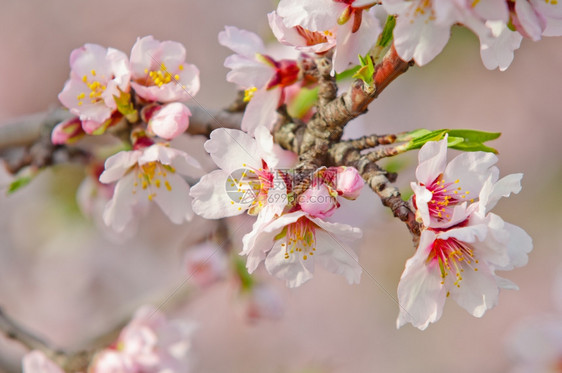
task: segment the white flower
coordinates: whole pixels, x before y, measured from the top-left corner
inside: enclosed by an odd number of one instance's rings
[[[316,264],[323,266],[330,272],[343,275],[350,284],[359,283],[362,270],[358,262],[357,254],[344,241],[360,238],[362,234],[360,229],[343,224],[327,222],[319,218],[312,217],[302,210],[283,214],[277,218],[270,207],[261,211],[252,231],[243,237],[243,250],[240,255],[248,255],[247,268],[250,273],[255,270],[261,261],[265,259],[265,267],[270,274],[286,281],[288,287],[298,287],[313,277],[314,269]]]
[[[271,129],[277,117],[277,110],[282,100],[284,89],[297,81],[300,70],[294,60],[282,60],[278,61],[265,54],[265,47],[260,37],[254,33],[234,27],[226,26],[224,31],[220,32],[218,38],[220,44],[236,52],[225,60],[224,66],[232,70],[227,74],[227,80],[240,86],[246,90],[246,98],[249,102],[245,110],[241,125],[241,129],[253,135],[256,128],[261,125]]]
[[[336,72],[341,72],[350,67],[358,64],[358,55],[365,55],[374,46],[381,31],[380,23],[368,9],[374,5],[376,1],[362,0],[343,1],[323,0],[281,0],[276,13],[269,13],[269,23],[277,39],[284,44],[293,46],[302,51],[320,53],[334,47],[333,67]]]
[[[249,209],[251,214],[257,214],[261,208],[272,202],[277,205],[280,213],[287,203],[286,186],[283,180],[274,170],[279,162],[271,135],[265,127],[261,126],[255,130],[255,139],[243,131],[222,128],[214,130],[205,144],[205,148],[220,169],[203,176],[199,182],[193,186],[190,193],[193,198],[193,212],[207,219],[216,219],[240,214]]]
[[[495,270],[508,270],[525,265],[527,261],[527,255],[532,249],[532,240],[525,231],[514,225],[505,222],[498,216],[489,212],[500,198],[520,191],[521,174],[511,174],[497,181],[497,173],[490,173],[488,178],[482,185],[478,201],[465,209],[465,219],[446,229],[427,229],[422,232],[419,245],[414,256],[408,260],[398,286],[398,294],[400,313],[397,322],[398,328],[408,322],[423,330],[431,323],[437,321],[441,316],[445,300],[449,296],[474,316],[480,317],[497,303],[499,288],[518,289],[515,284],[496,275]]]
[[[179,224],[192,218],[191,201],[189,195],[189,186],[181,175],[196,177],[200,175],[200,167],[198,162],[186,153],[169,147],[164,144],[155,144],[139,150],[119,152],[105,161],[105,170],[100,176],[100,182],[105,183],[112,183],[117,181],[113,197],[106,206],[104,213],[104,222],[117,231],[123,231],[135,214],[135,209],[141,208],[150,201],[155,201],[172,222]]]
[[[415,195],[414,200],[420,217],[426,227],[445,227],[454,225],[466,219],[466,202],[474,202],[474,198],[478,197],[484,183],[491,175],[495,175],[495,181],[500,171],[494,165],[497,161],[497,157],[493,153],[483,152],[468,152],[460,154],[447,164],[447,138],[440,141],[427,142],[420,150],[418,155],[419,163],[416,172],[417,183],[410,183]]]

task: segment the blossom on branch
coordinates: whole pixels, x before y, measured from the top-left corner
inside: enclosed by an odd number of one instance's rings
[[[122,52],[112,48],[107,48],[94,44],[85,44],[83,47],[76,49],[71,53],[70,60],[71,73],[69,79],[58,97],[62,104],[82,120],[84,130],[90,134],[99,130],[103,131],[104,124],[109,121],[113,114],[117,114],[118,107],[116,100],[129,92],[131,73],[127,56]]]
[[[116,182],[113,198],[107,204],[103,216],[106,224],[117,231],[123,231],[128,223],[132,220],[136,209],[142,209],[151,201],[155,201],[173,223],[179,224],[192,218],[191,201],[189,194],[189,186],[181,175],[196,177],[200,176],[200,165],[195,159],[184,152],[170,147],[163,143],[157,143],[149,146],[142,146],[135,150],[119,152],[106,160],[105,165],[105,170],[100,176],[100,181],[105,184]]]
[[[263,42],[259,36],[254,33],[231,26],[226,26],[224,31],[219,32],[218,39],[220,44],[236,52],[225,60],[224,66],[232,70],[227,74],[227,81],[237,84],[245,90],[245,98],[248,102],[241,125],[241,129],[253,135],[258,125],[271,129],[277,117],[277,109],[283,101],[285,88],[297,82],[299,78],[300,70],[295,60],[276,60],[266,54]]]
[[[369,9],[375,5],[376,1],[364,0],[281,0],[276,11],[268,15],[270,26],[278,40],[284,44],[294,46],[299,50],[306,52],[323,53],[334,47],[333,66],[335,71],[340,72],[358,64],[358,55],[365,55],[374,46],[381,31],[380,23]]]
[[[265,127],[261,126],[256,129],[254,138],[242,131],[221,128],[213,131],[204,146],[220,169],[203,176],[199,182],[191,190],[191,195],[193,199],[193,212],[207,219],[215,219],[242,214],[247,210],[253,215],[257,214],[265,205],[272,204],[276,206],[276,211],[281,212],[287,203],[287,187],[281,175],[275,171],[275,167],[279,166],[286,153],[273,143],[273,137]]]
[[[466,219],[466,209],[467,203],[472,202],[477,198],[486,180],[492,175],[498,176],[499,170],[494,165],[497,161],[497,157],[493,153],[481,152],[470,152],[463,153],[454,158],[451,162],[447,163],[447,138],[436,142],[427,142],[418,153],[419,164],[416,170],[417,183],[411,183],[411,187],[414,192],[414,202],[417,209],[417,213],[426,227],[445,227],[454,225]]]
[[[505,222],[498,216],[489,212],[501,198],[520,191],[522,174],[512,174],[498,180],[498,169],[492,166],[496,161],[496,157],[482,152],[462,154],[446,165],[446,152],[447,139],[437,142],[427,142],[420,151],[420,165],[416,172],[420,184],[412,184],[416,194],[415,201],[425,226],[416,253],[407,262],[398,287],[398,297],[400,308],[397,327],[410,323],[422,330],[440,318],[445,301],[449,296],[474,316],[479,318],[489,309],[496,305],[500,288],[517,289],[515,284],[496,275],[495,270],[509,270],[527,264],[527,254],[532,250],[532,240],[526,232],[517,226]],[[477,201],[470,199],[471,204],[465,201],[471,188],[479,193]],[[461,178],[468,180],[461,183]]]
[[[276,217],[269,208],[261,211],[252,231],[243,238],[243,248],[241,255],[248,255],[247,268],[250,273],[255,270],[261,261],[265,261],[265,267],[269,273],[285,281],[288,287],[298,287],[312,278],[316,264],[321,265],[331,272],[343,275],[350,284],[359,283],[362,270],[358,262],[357,253],[347,245],[347,241],[359,239],[362,235],[361,229],[344,224],[327,222],[320,218],[315,217],[302,210],[286,213]]]
[[[199,71],[195,65],[186,63],[186,50],[182,44],[174,41],[157,41],[150,35],[137,40],[131,51],[131,64],[132,80],[131,85],[138,96],[148,101],[156,101],[166,103],[177,101],[184,102],[192,98],[200,89]]]

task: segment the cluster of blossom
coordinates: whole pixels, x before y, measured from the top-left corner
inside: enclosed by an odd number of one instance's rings
[[[204,147],[220,168],[202,177],[198,184],[193,186],[190,193],[193,198],[193,209],[195,213],[209,219],[215,219],[247,213],[258,217],[251,232],[244,236],[242,254],[247,256],[247,269],[252,274],[263,260],[268,272],[286,281],[288,286],[297,287],[312,278],[315,263],[322,265],[330,271],[344,275],[350,283],[358,283],[361,270],[355,252],[339,240],[357,239],[362,235],[359,229],[343,224],[327,222],[325,219],[331,216],[339,206],[338,197],[354,199],[359,195],[364,183],[356,169],[347,167],[322,168],[313,172],[305,179],[306,188],[295,183],[296,177],[294,170],[286,168],[294,161],[294,156],[273,143],[273,139],[266,127],[258,126],[255,130],[255,138],[242,131],[225,129],[214,129]]]
[[[188,195],[189,186],[181,175],[196,177],[200,176],[200,165],[195,159],[183,151],[170,147],[169,141],[183,134],[189,125],[190,110],[183,104],[199,91],[199,71],[195,66],[185,62],[186,54],[185,48],[179,43],[170,41],[159,42],[150,36],[138,39],[131,51],[130,59],[121,51],[92,44],[87,44],[73,51],[70,57],[71,75],[59,96],[61,103],[77,116],[59,124],[54,129],[51,136],[53,144],[69,144],[86,135],[98,135],[108,131],[126,130],[133,149],[122,151],[108,158],[105,163],[105,170],[99,176],[100,183],[109,184],[117,182],[114,189],[108,192],[113,196],[106,204],[103,217],[106,224],[119,232],[123,231],[134,215],[151,201],[155,201],[174,223],[178,224],[192,217],[191,202]],[[103,190],[98,194],[107,194],[107,189],[102,186],[89,185],[90,192]]]
[[[126,327],[122,329],[117,340],[109,347],[97,353],[88,368],[88,372],[95,373],[105,373],[114,372],[127,373],[150,372],[190,372],[190,359],[191,339],[196,325],[180,320],[167,320],[163,314],[152,306],[144,306],[137,310],[133,318]],[[35,350],[28,353],[24,358],[22,362],[24,373],[63,373],[63,369],[52,361],[41,351]]]
[[[499,169],[493,165],[498,161],[493,153],[479,152],[460,154],[447,164],[447,138],[440,141],[426,143],[419,152],[419,165],[416,170],[417,183],[412,183],[417,216],[424,226],[416,253],[407,262],[398,287],[398,296],[400,312],[397,322],[398,328],[408,322],[422,330],[440,318],[446,298],[450,296],[462,307],[476,317],[480,317],[497,303],[499,288],[518,289],[515,284],[494,274],[496,270],[509,270],[527,264],[527,254],[532,250],[532,240],[525,231],[518,227],[503,221],[498,215],[490,212],[500,198],[520,191],[522,174],[512,174],[499,179]]]
[[[382,28],[380,20],[386,15],[395,16],[394,45],[399,56],[406,61],[414,59],[418,65],[424,65],[437,56],[448,42],[452,25],[460,24],[472,30],[479,38],[482,61],[487,68],[505,70],[513,59],[513,51],[519,47],[523,36],[535,41],[544,36],[562,36],[562,5],[557,1],[529,0],[501,0],[479,1],[457,0],[344,0],[281,0],[276,11],[268,15],[270,26],[274,34],[281,43],[292,46],[300,51],[321,54],[333,49],[333,63],[335,72],[341,72],[358,63],[357,56],[368,54],[376,44]]]

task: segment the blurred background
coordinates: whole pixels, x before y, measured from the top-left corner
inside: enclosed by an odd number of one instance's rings
[[[537,43],[524,40],[510,68],[504,72],[486,70],[480,60],[477,38],[465,30],[455,29],[446,50],[425,68],[414,67],[390,86],[371,106],[368,114],[348,127],[353,134],[398,132],[418,128],[469,128],[504,133],[490,145],[499,150],[501,175],[523,171],[523,192],[499,203],[495,210],[504,220],[522,227],[535,239],[528,266],[501,275],[519,284],[520,291],[502,291],[498,305],[477,320],[451,301],[447,303],[442,319],[423,332],[409,326],[394,328],[397,315],[396,288],[405,262],[414,252],[406,227],[390,215],[367,189],[359,202],[350,205],[345,222],[363,227],[365,234],[360,246],[360,262],[365,269],[360,285],[349,286],[343,278],[318,269],[313,280],[298,289],[285,289],[284,284],[260,270],[258,275],[283,302],[282,318],[249,321],[247,314],[248,300],[239,296],[232,278],[198,291],[188,279],[182,256],[191,243],[210,235],[214,224],[200,220],[177,227],[167,222],[157,209],[151,210],[151,218],[141,222],[139,233],[126,242],[117,243],[104,237],[77,209],[74,195],[84,173],[78,166],[60,167],[43,173],[27,187],[0,202],[0,305],[20,323],[65,349],[77,349],[113,326],[144,302],[161,303],[176,290],[189,300],[180,306],[167,301],[162,308],[173,317],[190,319],[200,324],[194,339],[194,371],[207,373],[404,372],[509,372],[511,363],[505,352],[505,341],[512,327],[526,317],[556,312],[553,281],[562,264],[562,145],[562,39],[548,38]],[[235,0],[85,1],[1,0],[0,122],[31,113],[42,112],[58,106],[57,96],[68,76],[70,51],[86,43],[95,43],[129,52],[137,37],[153,34],[156,39],[179,41],[187,47],[187,60],[201,69],[202,88],[196,99],[203,107],[216,109],[226,106],[234,97],[236,87],[226,82],[223,60],[231,52],[217,43],[217,34],[226,24],[246,28],[272,41],[265,14],[276,7],[276,1]],[[18,372],[23,349],[14,343],[0,338],[0,363]],[[411,153],[397,159],[405,167],[397,182],[405,187],[412,180],[417,154]],[[250,230],[250,218],[231,221],[237,238]],[[240,250],[240,239],[234,241],[234,250]]]

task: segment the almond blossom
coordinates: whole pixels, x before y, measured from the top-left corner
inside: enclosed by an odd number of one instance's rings
[[[103,218],[106,224],[118,232],[123,231],[138,210],[144,208],[149,201],[155,201],[173,223],[179,224],[192,218],[191,201],[189,194],[189,186],[182,176],[198,177],[200,173],[200,165],[195,159],[186,153],[168,146],[162,142],[135,150],[120,152],[108,158],[105,163],[105,170],[100,176],[100,181],[107,184],[116,182],[113,198],[106,205]]]
[[[236,53],[226,58],[224,65],[232,70],[227,74],[227,81],[238,84],[245,90],[245,100],[249,101],[242,120],[241,129],[253,135],[257,126],[262,125],[271,130],[277,117],[277,109],[282,102],[285,88],[297,82],[300,70],[295,60],[276,60],[266,54],[263,42],[259,36],[254,33],[231,26],[226,26],[224,31],[220,32],[218,38],[220,44],[229,48]]]
[[[83,129],[81,120],[77,117],[74,117],[59,123],[53,128],[51,135],[51,141],[54,145],[69,144],[73,143],[77,141],[86,135]]]
[[[474,198],[478,197],[484,183],[491,175],[498,176],[499,170],[494,165],[497,161],[497,157],[493,153],[483,152],[470,152],[463,153],[454,158],[451,162],[447,163],[447,138],[437,142],[431,141],[426,143],[420,150],[418,155],[419,163],[416,172],[417,183],[410,183],[414,194],[414,202],[417,209],[417,213],[426,227],[446,227],[456,224],[465,219],[466,202],[474,202]]]
[[[508,270],[525,265],[527,261],[527,255],[532,249],[532,240],[526,232],[517,226],[505,222],[498,216],[489,212],[501,198],[520,191],[522,174],[512,174],[498,180],[497,169],[489,167],[495,161],[495,157],[485,157],[478,153],[463,153],[472,157],[465,159],[458,157],[451,162],[452,167],[444,167],[440,155],[447,139],[437,142],[428,142],[420,152],[420,165],[416,174],[427,177],[437,170],[447,170],[435,178],[431,176],[426,180],[435,179],[427,187],[420,185],[421,195],[433,193],[433,197],[425,198],[427,210],[421,215],[430,222],[422,232],[416,253],[407,262],[398,287],[400,313],[397,322],[398,328],[408,322],[422,330],[440,318],[446,298],[450,297],[475,317],[480,317],[489,309],[496,305],[500,288],[517,289],[515,284],[496,275],[495,270]],[[460,182],[449,182],[445,174],[452,175],[459,165],[463,165],[479,193],[478,201],[468,206],[457,197],[463,192]],[[457,194],[447,192],[460,187]],[[487,175],[486,181],[481,182],[481,175]],[[450,216],[446,221],[438,218]],[[450,213],[451,202],[455,207]]]
[[[132,80],[131,84],[137,95],[148,101],[156,101],[165,103],[177,101],[184,102],[192,98],[200,90],[199,71],[195,65],[186,63],[186,50],[182,44],[174,41],[157,41],[150,35],[137,40],[131,51],[131,64]]]
[[[203,176],[199,182],[193,186],[190,193],[193,200],[193,211],[204,218],[213,219],[238,215],[249,209],[249,213],[255,215],[266,205],[271,203],[277,206],[276,210],[280,212],[287,203],[287,187],[282,176],[274,169],[279,165],[281,160],[278,154],[284,154],[274,145],[272,136],[265,127],[259,126],[255,132],[255,139],[243,131],[221,128],[213,131],[204,146],[220,169]]]
[[[417,0],[385,0],[383,5],[389,14],[397,15],[396,25],[394,31],[394,45],[399,56],[405,60],[414,59],[418,65],[425,65],[440,53],[449,40],[451,27],[456,24],[461,24],[472,30],[480,38],[483,62],[488,69],[499,67],[501,71],[507,69],[513,58],[513,51],[518,48],[521,40],[520,35],[507,29],[509,14],[508,3],[504,0],[475,1],[463,0],[435,0],[431,1]]]
[[[90,134],[99,131],[103,131],[104,125],[118,109],[115,98],[119,98],[125,93],[129,93],[131,73],[127,56],[122,52],[112,48],[107,48],[94,44],[85,44],[83,47],[76,49],[71,53],[70,60],[71,73],[69,79],[58,97],[62,104],[74,114],[78,116],[83,123],[84,130]]]
[[[344,224],[327,222],[320,218],[315,217],[302,210],[298,210],[280,215],[275,214],[272,208],[268,207],[260,212],[251,232],[244,236],[242,254],[247,256],[247,270],[252,274],[260,263],[264,260],[267,271],[271,274],[285,281],[288,287],[298,287],[312,278],[314,273],[315,264],[319,264],[331,272],[343,275],[350,284],[358,283],[362,270],[358,262],[357,253],[347,245],[346,241],[358,239],[362,236],[361,229]]]
[[[98,353],[89,369],[92,373],[120,372],[125,373],[150,372],[189,372],[189,354],[191,347],[191,337],[195,329],[194,325],[180,320],[167,320],[163,314],[152,306],[144,306],[136,312],[133,319],[121,332],[116,342],[110,347]]]
[[[365,55],[374,46],[381,31],[380,23],[368,9],[375,5],[377,1],[358,0],[281,0],[278,6],[277,11],[269,14],[269,22],[274,34],[281,43],[294,46],[301,51],[307,52],[322,53],[334,47],[333,65],[335,72],[341,72],[350,67],[358,64],[358,55]]]

